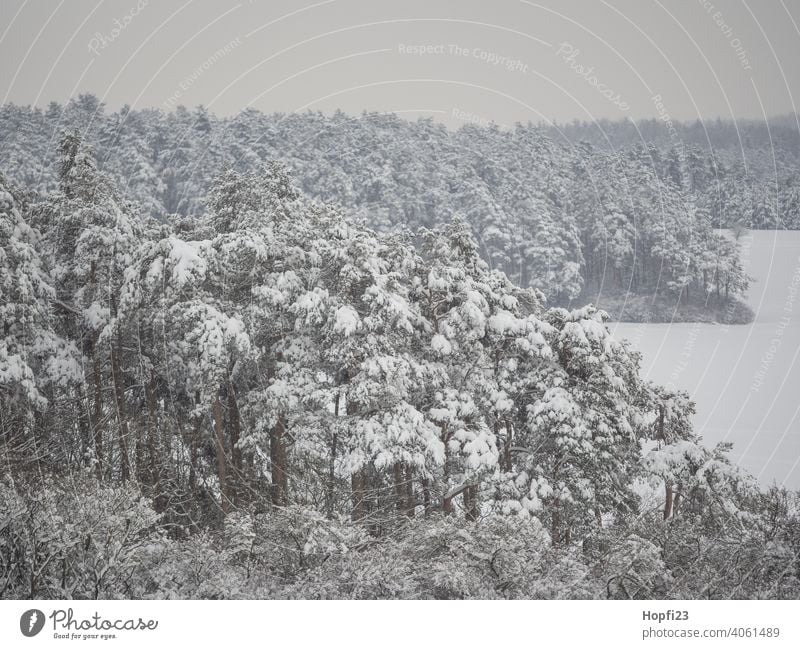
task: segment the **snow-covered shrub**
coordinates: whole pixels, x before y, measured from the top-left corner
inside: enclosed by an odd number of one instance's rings
[[[157,515],[133,486],[110,486],[99,484],[92,477],[76,474],[65,479],[41,478],[35,488],[4,482],[0,485],[0,542],[3,557],[0,580],[5,579],[6,597],[58,599],[126,597],[135,591],[129,577],[137,570],[141,553],[156,534]]]

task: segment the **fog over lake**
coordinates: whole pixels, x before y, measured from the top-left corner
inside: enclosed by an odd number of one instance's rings
[[[753,473],[764,484],[775,482],[795,489],[800,487],[800,343],[800,231],[761,231],[748,232],[742,238],[742,256],[746,271],[754,278],[746,299],[756,313],[755,321],[748,325],[698,324],[652,324],[610,323],[616,336],[627,338],[643,354],[642,373],[648,379],[688,391],[697,404],[695,427],[708,446],[726,440],[734,444],[731,457]]]

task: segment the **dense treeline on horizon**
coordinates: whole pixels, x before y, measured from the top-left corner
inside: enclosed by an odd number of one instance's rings
[[[56,140],[53,181],[36,178],[0,177],[0,598],[797,598],[800,594],[800,501],[797,493],[764,486],[729,460],[730,444],[707,448],[692,430],[689,395],[649,383],[639,375],[640,356],[611,335],[599,309],[550,307],[536,284],[562,282],[568,263],[536,265],[544,251],[584,255],[579,227],[570,236],[574,248],[560,248],[573,203],[583,200],[572,181],[585,171],[562,163],[552,142],[528,128],[506,136],[489,129],[465,129],[474,158],[462,147],[449,169],[423,147],[445,147],[451,135],[426,120],[412,125],[392,117],[287,117],[295,137],[331,137],[331,129],[314,130],[311,124],[343,120],[341,132],[355,140],[297,148],[296,177],[257,148],[264,123],[229,139],[212,116],[132,112],[127,144],[93,149],[74,132]],[[701,239],[709,254],[724,244],[698,210],[685,208],[686,193],[635,162],[641,151],[625,157],[641,177],[633,194],[644,212],[654,188],[674,201],[669,212]],[[190,173],[208,162],[202,153],[243,145],[255,155],[246,168]],[[524,286],[514,282],[512,252],[485,243],[494,222],[499,243],[516,232],[525,244]],[[669,291],[701,286],[714,295],[726,272],[710,256],[707,268]],[[666,240],[690,235],[665,224],[640,236],[655,255],[667,259]],[[412,201],[413,191],[449,187],[434,223],[427,223],[433,206]],[[504,182],[531,169],[549,178],[531,187]],[[137,135],[160,123],[165,143],[151,149]],[[154,177],[136,175],[157,169],[159,152],[173,160]],[[376,177],[364,186],[347,180],[370,169]],[[368,200],[337,200],[345,190],[364,193]],[[185,132],[169,121],[184,116],[195,130]],[[14,155],[46,155],[31,145]],[[586,164],[604,168],[604,158],[592,155]],[[363,127],[348,135],[344,123]],[[495,178],[473,185],[466,178]],[[422,178],[445,175],[425,186]]]
[[[519,125],[509,130],[468,124],[454,132],[426,118],[411,123],[389,114],[264,114],[250,108],[233,117],[218,118],[202,107],[165,112],[154,109],[107,111],[95,96],[83,95],[65,105],[52,104],[45,110],[9,105],[0,106],[0,168],[9,180],[26,189],[45,194],[57,186],[56,144],[64,133],[75,132],[94,148],[99,168],[111,176],[124,196],[138,203],[146,213],[163,222],[171,215],[199,218],[206,210],[205,196],[212,180],[226,169],[251,174],[271,159],[287,163],[304,194],[338,205],[380,232],[440,226],[456,216],[464,220],[477,240],[483,259],[519,284],[541,289],[552,304],[606,303],[600,296],[648,296],[652,301],[713,311],[715,318],[742,321],[750,317],[738,307],[749,280],[741,269],[737,240],[719,233],[718,228],[800,228],[800,153],[788,119],[774,124],[765,140],[763,124],[722,122],[678,125],[679,141],[658,120],[545,126]],[[702,146],[701,129],[714,147]]]
[[[773,154],[779,165],[786,163],[795,167],[800,157],[800,118],[793,113],[762,119],[723,119],[719,117],[713,119],[681,121],[671,119],[669,115],[638,120],[613,120],[602,118],[589,122],[577,120],[571,122],[542,125],[554,140],[562,139],[568,142],[587,141],[600,148],[619,148],[645,142],[664,148],[680,147],[719,151],[733,164],[752,164],[753,168],[747,170],[774,179],[775,173],[771,160]],[[791,170],[786,168],[779,175]]]

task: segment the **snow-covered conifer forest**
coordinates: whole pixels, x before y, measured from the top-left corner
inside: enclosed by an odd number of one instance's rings
[[[618,141],[614,150],[592,141],[591,127],[572,124],[563,144],[557,128],[466,126],[454,132],[429,120],[409,122],[388,114],[264,114],[251,110],[220,119],[202,109],[105,111],[96,98],[87,95],[43,111],[9,104],[0,108],[0,561],[0,598],[800,598],[800,494],[759,483],[729,459],[730,445],[705,446],[692,428],[690,395],[645,381],[637,352],[608,332],[606,312],[591,305],[598,291],[659,298],[692,313],[748,319],[740,299],[748,285],[736,239],[719,228],[800,228],[797,139],[749,126],[748,171],[727,148],[729,124],[706,125],[719,145],[713,154],[654,140],[649,148],[627,144],[626,123],[605,125]],[[775,184],[772,145],[782,159]],[[691,145],[693,125],[682,126]]]

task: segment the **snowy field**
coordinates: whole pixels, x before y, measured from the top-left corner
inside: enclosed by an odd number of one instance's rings
[[[747,300],[756,313],[755,321],[749,325],[611,323],[616,336],[627,338],[643,355],[643,375],[657,382],[687,390],[697,403],[695,427],[709,447],[720,441],[732,442],[734,446],[731,456],[766,484],[774,482],[796,489],[800,486],[800,231],[755,231],[743,236],[742,257],[748,274],[756,279],[750,286]]]

